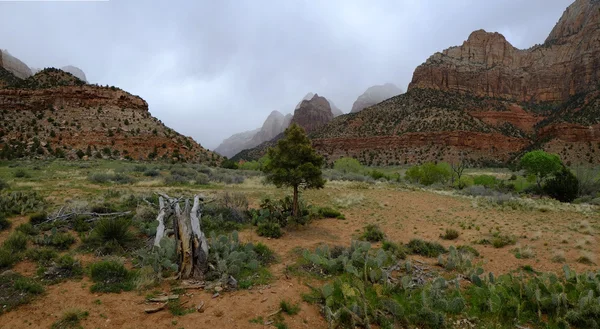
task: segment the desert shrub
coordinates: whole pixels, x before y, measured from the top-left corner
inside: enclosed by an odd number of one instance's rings
[[[439,236],[445,240],[454,240],[458,238],[460,234],[457,230],[453,229],[446,229],[444,234]]]
[[[344,181],[359,182],[372,183],[375,181],[371,176],[365,175],[362,173],[346,172],[346,173],[335,170],[323,170],[323,177],[330,181]]]
[[[9,184],[4,181],[5,180],[0,179],[0,191],[6,189],[10,188],[9,187]]]
[[[150,222],[155,221],[158,215],[158,211],[157,207],[145,204],[141,204],[136,207],[135,214],[133,218],[134,221],[146,222]]]
[[[155,275],[151,280],[153,284],[159,283],[164,278],[174,275],[178,270],[176,247],[176,243],[174,239],[166,237],[160,241],[160,248],[145,249],[138,250],[136,253],[136,265],[142,268],[146,267],[150,267]]]
[[[267,198],[262,200],[260,204],[260,209],[251,212],[252,222],[255,226],[261,223],[268,222],[277,223],[282,228],[286,227],[289,223],[306,224],[310,219],[310,210],[305,206],[303,201],[299,199],[299,216],[296,218],[293,217],[293,205],[291,196],[287,196],[279,200],[274,200]]]
[[[123,173],[117,173],[113,174],[109,173],[95,173],[88,176],[88,181],[98,184],[108,183],[110,182],[118,184],[130,184],[135,182],[135,179]]]
[[[293,304],[290,302],[286,300],[282,300],[280,303],[280,308],[283,313],[290,315],[295,315],[299,313],[300,309],[300,305],[298,304]]]
[[[2,247],[5,249],[14,253],[19,253],[26,250],[27,246],[27,243],[28,239],[26,235],[20,232],[13,232],[3,243]]]
[[[122,291],[129,291],[133,289],[134,285],[133,281],[135,277],[135,273],[127,270],[123,264],[115,260],[104,260],[90,265],[90,277],[94,283],[91,287],[91,292],[101,292],[118,293]]]
[[[50,329],[79,329],[83,328],[79,322],[84,319],[89,315],[87,311],[83,312],[79,310],[73,310],[65,312],[60,319],[53,323]]]
[[[508,245],[512,245],[516,244],[516,239],[515,237],[511,235],[501,234],[499,232],[495,232],[493,236],[491,243],[494,248],[501,248]]]
[[[269,221],[265,221],[267,222],[262,222],[257,225],[257,234],[260,236],[268,237],[273,238],[279,238],[283,235],[283,231],[281,230],[281,226],[277,223]]]
[[[428,257],[437,257],[441,254],[447,253],[446,247],[445,249],[441,244],[434,242],[424,241],[420,239],[411,239],[407,245],[408,251],[412,254],[416,254]]]
[[[63,281],[67,279],[81,277],[83,273],[83,269],[79,260],[76,259],[69,255],[64,255],[49,263],[47,267],[43,266],[38,269],[38,276],[41,281],[50,284],[54,284]]]
[[[10,268],[16,263],[20,260],[20,258],[19,254],[12,251],[7,248],[3,247],[0,247],[0,273],[5,269]]]
[[[480,257],[480,253],[474,247],[466,245],[460,245],[455,248],[461,253],[469,253],[476,257]]]
[[[38,237],[34,240],[34,243],[41,246],[48,246],[53,247],[60,250],[67,250],[70,246],[74,244],[76,240],[70,233],[62,232],[57,231],[56,227],[54,227],[49,234],[43,234],[42,236]]]
[[[49,264],[59,256],[56,250],[51,248],[45,247],[40,248],[33,248],[28,250],[25,254],[26,258],[39,263],[41,265],[45,266]]]
[[[514,250],[513,251],[514,254],[517,259],[527,259],[534,258],[535,256],[535,254],[532,248],[528,246],[524,246],[526,247],[521,247],[517,248]]]
[[[372,170],[369,174],[374,180],[378,180],[383,178],[386,179],[387,179],[387,176],[383,172],[376,170]]]
[[[44,292],[44,288],[33,280],[11,271],[0,273],[0,314],[9,311],[15,307],[27,303],[36,296],[41,294]]]
[[[39,230],[30,223],[23,223],[15,228],[16,231],[30,236],[34,236],[38,234],[39,234]]]
[[[103,254],[119,253],[128,250],[137,244],[137,240],[134,234],[130,230],[131,221],[126,218],[102,218],[96,225],[84,242],[87,247]]]
[[[360,173],[364,172],[364,169],[361,163],[357,160],[353,158],[349,158],[345,157],[347,158],[341,158],[335,161],[333,167],[333,169],[342,173]]]
[[[254,251],[256,254],[257,259],[261,264],[266,265],[273,263],[276,259],[275,254],[269,247],[264,244],[259,242],[259,243],[255,244],[254,247]]]
[[[496,177],[489,175],[480,175],[473,177],[473,181],[474,185],[478,185],[483,186],[490,188],[494,187],[498,185],[498,181]]]
[[[29,222],[34,225],[38,225],[47,220],[47,214],[44,212],[40,212],[30,215]]]
[[[406,173],[406,179],[414,183],[418,183],[427,186],[431,185],[435,183],[442,183],[447,181],[451,177],[451,173],[449,169],[445,165],[441,164],[436,164],[429,162],[422,165],[409,168]]]
[[[447,257],[445,259],[442,255],[438,256],[438,264],[446,269],[450,271],[455,271],[464,272],[472,269],[472,262],[473,255],[468,252],[462,252],[453,246],[451,246],[448,251]]]
[[[221,164],[221,168],[237,170],[239,166],[238,166],[237,162],[234,161],[229,159],[224,159]]]
[[[382,244],[382,249],[394,255],[396,258],[401,259],[405,259],[406,257],[407,251],[404,245],[403,245],[386,240],[384,240]]]
[[[145,170],[143,173],[144,176],[149,177],[156,177],[160,176],[160,171],[156,169],[152,168]]]
[[[189,184],[192,180],[188,177],[180,175],[175,174],[171,174],[168,176],[164,177],[164,184],[167,185],[184,185]]]
[[[8,216],[15,215],[22,215],[29,212],[39,211],[45,206],[45,202],[41,196],[36,192],[27,191],[29,192],[20,192],[0,193],[0,212]]]
[[[26,178],[30,177],[30,176],[27,171],[26,171],[23,169],[17,169],[14,173],[14,177],[17,178]]]
[[[1,214],[0,215],[0,231],[2,231],[10,228],[11,226],[11,222],[7,219]]]
[[[218,169],[220,170],[214,169],[216,170],[212,170],[208,176],[208,180],[213,182],[217,182],[227,184],[241,184],[245,181],[245,177],[235,171],[223,169]]]
[[[549,196],[562,202],[571,202],[576,199],[578,194],[579,188],[579,181],[571,171],[567,168],[563,167],[561,171],[555,174],[553,178],[549,179],[544,186],[544,190]]]
[[[467,195],[474,196],[493,196],[497,194],[497,192],[492,189],[486,187],[481,185],[472,185],[474,186],[469,186],[464,189],[463,188],[463,193]]]
[[[321,217],[326,218],[330,218],[345,219],[345,216],[339,211],[330,207],[323,207],[318,209],[318,213]]]
[[[384,240],[385,236],[385,234],[381,230],[378,225],[373,224],[369,224],[364,227],[363,228],[363,232],[361,236],[361,240],[365,240],[371,242],[378,242]]]

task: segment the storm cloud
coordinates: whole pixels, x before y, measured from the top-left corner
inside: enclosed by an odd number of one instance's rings
[[[528,48],[543,41],[572,0],[369,0],[334,0],[318,1],[297,0],[151,1],[113,0],[106,2],[0,2],[0,46],[32,67],[59,67],[71,64],[83,69],[91,83],[114,85],[148,100],[151,113],[173,128],[212,149],[232,133],[258,128],[272,110],[289,113],[306,93],[315,92],[330,99],[345,112],[349,112],[354,100],[369,86],[391,82],[406,90],[414,69],[433,53],[462,43],[473,30],[481,29],[503,33],[516,48]]]

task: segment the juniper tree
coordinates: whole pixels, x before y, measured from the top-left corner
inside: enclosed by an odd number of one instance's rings
[[[323,188],[325,181],[322,177],[321,168],[324,162],[323,157],[317,154],[305,132],[301,127],[296,124],[292,124],[284,133],[284,138],[280,139],[275,147],[269,149],[267,155],[269,159],[263,168],[267,176],[267,180],[278,187],[287,186],[293,188],[293,216],[298,218],[298,192],[300,187],[307,188]]]

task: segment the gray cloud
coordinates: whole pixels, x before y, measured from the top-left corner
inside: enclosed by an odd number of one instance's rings
[[[114,0],[107,2],[0,2],[0,45],[32,67],[75,65],[84,70],[90,82],[118,86],[147,100],[152,113],[168,125],[212,149],[232,133],[257,128],[271,111],[291,112],[299,100],[310,91],[326,96],[347,113],[358,95],[371,85],[392,82],[406,89],[415,67],[435,52],[462,43],[474,29],[502,32],[517,48],[528,48],[544,40],[571,0],[502,0],[492,1],[470,0],[358,0],[354,1],[336,0],[321,1],[295,0],[153,1]]]

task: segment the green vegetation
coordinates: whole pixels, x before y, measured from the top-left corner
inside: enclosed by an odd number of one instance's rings
[[[70,233],[60,232],[57,231],[56,227],[52,228],[52,229],[50,234],[44,234],[35,238],[34,243],[41,246],[48,246],[53,247],[60,250],[65,250],[69,249],[69,247],[75,243],[75,239]]]
[[[96,225],[89,235],[84,241],[86,247],[100,252],[106,254],[121,253],[135,246],[138,242],[134,234],[130,230],[131,221],[126,218],[117,218],[113,219],[109,218],[102,218]]]
[[[411,239],[407,245],[408,252],[412,254],[416,254],[428,257],[437,257],[442,254],[446,253],[447,251],[443,246],[438,243],[425,241],[418,239]]]
[[[300,309],[300,305],[298,304],[292,304],[291,302],[284,300],[283,299],[280,303],[280,307],[283,313],[290,315],[295,315],[299,313]]]
[[[378,225],[372,224],[367,224],[363,229],[363,234],[361,235],[361,239],[364,240],[371,242],[376,242],[383,241],[385,237],[385,235]]]
[[[416,183],[427,186],[437,183],[444,183],[448,181],[451,176],[451,172],[449,168],[449,165],[440,163],[436,165],[436,164],[429,162],[422,165],[412,167],[406,171],[406,179],[411,182]]]
[[[266,174],[267,180],[279,187],[288,186],[293,188],[293,209],[292,214],[295,218],[299,216],[299,206],[298,199],[299,187],[310,188],[322,188],[326,182],[322,179],[321,167],[323,166],[324,160],[313,148],[310,141],[301,127],[296,124],[292,124],[285,132],[285,137],[278,141],[277,146],[268,150],[268,156],[269,160],[263,170]]]
[[[364,169],[361,163],[357,160],[353,158],[341,158],[337,160],[334,163],[333,169],[343,173],[363,173]]]
[[[7,219],[1,214],[0,215],[0,231],[6,230],[10,228],[11,226],[11,222]]]
[[[579,181],[571,171],[564,166],[559,172],[555,173],[553,178],[549,179],[544,186],[544,190],[549,196],[562,202],[571,202],[577,198],[579,189]]]
[[[44,292],[44,288],[33,280],[16,273],[8,271],[0,274],[0,314],[9,311],[15,307],[27,303],[36,296],[41,294]]]
[[[52,324],[51,329],[83,329],[83,326],[80,325],[81,320],[85,319],[89,314],[87,311],[83,312],[79,310],[72,310],[64,313],[62,317],[59,320]]]
[[[122,291],[131,291],[134,287],[134,283],[135,273],[127,270],[123,264],[115,260],[106,260],[91,264],[89,270],[91,279],[94,283],[91,287],[91,292],[99,292],[118,293]]]
[[[442,239],[447,240],[454,240],[458,238],[460,234],[459,233],[457,230],[453,229],[446,229],[444,234],[440,236]]]
[[[38,277],[42,282],[52,284],[73,278],[80,278],[83,274],[83,270],[80,261],[67,254],[59,257],[52,261],[48,261],[46,266],[40,266],[37,271]],[[46,255],[47,258],[50,255]]]
[[[547,153],[541,150],[537,150],[526,153],[520,160],[520,166],[525,170],[527,174],[535,175],[538,189],[542,189],[541,183],[549,176],[561,170],[562,164],[558,155]]]

